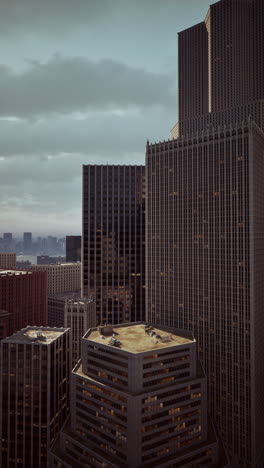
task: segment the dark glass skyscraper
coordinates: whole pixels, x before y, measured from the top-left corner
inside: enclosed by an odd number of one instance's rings
[[[155,323],[192,330],[198,342],[198,353],[208,377],[208,395],[211,414],[218,427],[233,466],[260,468],[264,466],[264,447],[262,429],[264,414],[264,379],[263,350],[264,322],[263,306],[264,300],[264,188],[264,121],[263,34],[264,2],[257,0],[223,0],[211,6],[204,22],[179,34],[179,138],[162,143],[147,146],[146,162],[147,178],[147,300],[148,320]]]
[[[145,168],[141,166],[106,166],[88,165],[83,167],[83,265],[82,282],[83,296],[95,298],[97,322],[119,323],[144,319],[145,299]]]

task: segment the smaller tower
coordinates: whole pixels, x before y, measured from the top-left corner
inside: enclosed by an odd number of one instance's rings
[[[1,342],[0,357],[0,466],[11,468],[47,468],[47,452],[53,442],[66,419],[68,410],[69,386],[69,341],[70,335],[68,329],[60,329],[29,326]]]

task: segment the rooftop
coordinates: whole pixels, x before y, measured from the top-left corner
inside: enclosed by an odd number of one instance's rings
[[[22,275],[31,274],[33,273],[28,271],[22,270],[17,270],[7,269],[9,270],[5,269],[0,269],[0,276],[15,275],[17,275],[24,274]]]
[[[110,327],[106,327],[112,332],[103,335],[98,329],[91,329],[85,336],[86,339],[102,344],[120,348],[121,349],[133,353],[138,353],[178,346],[193,343],[194,341],[190,332],[179,331],[179,333],[172,329],[168,329],[161,327],[150,326],[143,323],[137,323],[135,324],[117,325],[112,328]],[[115,338],[112,338],[113,334]],[[113,341],[116,339],[116,343]]]
[[[64,328],[56,328],[34,327],[30,327],[23,329],[9,337],[4,340],[5,341],[16,343],[31,343],[44,344],[48,344],[55,340],[64,333],[68,329]]]

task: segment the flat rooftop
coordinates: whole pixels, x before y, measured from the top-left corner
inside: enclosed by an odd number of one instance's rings
[[[113,333],[116,339],[120,342],[120,346],[114,346],[110,344],[112,333],[108,336],[102,335],[99,330],[91,329],[89,333],[84,337],[87,339],[102,344],[109,344],[110,347],[118,347],[119,349],[133,353],[138,353],[178,346],[193,343],[195,339],[188,338],[175,333],[172,331],[168,331],[162,328],[150,326],[147,333],[146,329],[146,325],[141,323],[142,324],[130,324],[113,327]]]
[[[15,270],[7,269],[9,270],[5,269],[5,270],[0,269],[0,276],[13,275],[28,274],[32,274],[32,272],[23,270]]]
[[[49,344],[63,334],[67,329],[65,328],[52,328],[32,327],[28,327],[23,329],[2,341],[7,341],[17,343],[29,343],[44,344]]]

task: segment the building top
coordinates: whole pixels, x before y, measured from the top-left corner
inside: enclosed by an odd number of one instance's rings
[[[76,265],[81,266],[81,262],[65,262],[61,263],[56,263],[46,264],[32,265],[32,267],[40,269],[51,268],[65,267],[76,266]]]
[[[21,275],[21,274],[25,275],[28,274],[32,274],[32,272],[23,270],[12,270],[10,269],[6,270],[8,269],[2,270],[0,268],[0,276],[17,275]]]
[[[64,332],[68,330],[67,328],[50,328],[44,327],[28,326],[28,327],[20,330],[19,332],[15,333],[11,336],[6,338],[3,342],[21,343],[28,343],[41,344],[41,345],[45,344],[49,344],[54,341],[61,336]]]
[[[84,338],[91,341],[119,348],[132,353],[138,353],[161,349],[194,343],[195,341],[190,332],[179,331],[179,332],[167,331],[166,328],[153,326],[143,323],[115,325],[114,327],[110,325],[91,329],[87,333]]]

